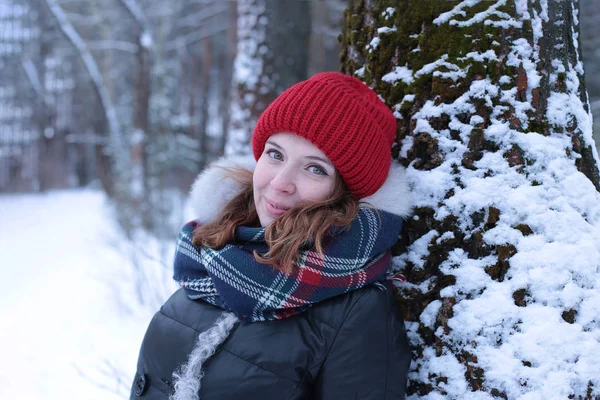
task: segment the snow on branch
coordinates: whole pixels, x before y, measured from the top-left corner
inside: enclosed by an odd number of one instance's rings
[[[451,25],[463,27],[472,25],[478,23],[485,23],[486,25],[501,26],[505,28],[512,26],[519,28],[521,27],[520,22],[514,19],[507,13],[498,11],[498,7],[506,5],[507,0],[498,0],[492,4],[490,6],[487,10],[477,13],[469,19],[464,21],[453,18],[459,16],[465,17],[466,15],[465,9],[482,3],[482,0],[465,0],[460,3],[452,10],[442,14],[432,21],[439,25],[444,23],[448,23]],[[493,16],[498,17],[498,19],[489,19]]]
[[[230,109],[231,118],[228,133],[227,145],[225,151],[226,155],[239,154],[244,154],[248,152],[248,131],[256,122],[256,117],[252,116],[250,111],[258,95],[264,92],[268,92],[268,79],[263,78],[264,74],[264,56],[269,50],[266,44],[266,28],[268,21],[266,14],[266,0],[241,0],[237,2],[238,16],[238,37],[237,52],[234,64],[233,86],[234,94]]]
[[[139,6],[136,0],[119,0],[125,8],[135,20],[137,24],[140,28],[142,32],[140,42],[141,46],[145,48],[150,48],[153,44],[151,29],[150,25],[145,15]]]

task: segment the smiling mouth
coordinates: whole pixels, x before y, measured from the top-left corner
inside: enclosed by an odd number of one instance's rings
[[[266,207],[268,212],[272,214],[279,215],[280,215],[286,212],[290,208],[280,206],[273,203],[267,200],[265,200]]]

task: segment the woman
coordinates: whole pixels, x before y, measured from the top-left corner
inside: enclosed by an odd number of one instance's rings
[[[253,133],[252,148],[256,162],[253,173],[240,167],[239,163],[223,161],[207,169],[195,183],[191,193],[198,219],[186,225],[180,234],[175,259],[175,278],[182,286],[152,319],[142,345],[130,398],[167,399],[403,399],[410,357],[405,330],[389,283],[384,283],[390,261],[390,248],[398,239],[402,218],[411,210],[401,167],[391,162],[391,149],[395,136],[395,117],[374,92],[357,79],[338,73],[321,73],[286,90],[262,114]]]

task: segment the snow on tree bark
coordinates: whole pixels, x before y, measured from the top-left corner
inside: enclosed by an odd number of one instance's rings
[[[150,126],[151,73],[154,59],[154,42],[152,30],[149,22],[136,0],[120,0],[122,5],[136,22],[136,42],[135,87],[134,124],[135,128],[130,136],[131,152],[131,193],[134,210],[139,210],[143,226],[148,229],[154,229],[156,216],[152,211],[156,207],[154,198],[159,190],[157,186],[157,172],[155,167],[156,161],[151,159],[150,154],[153,145],[156,141],[156,137]]]
[[[225,154],[241,154],[249,152],[248,140],[250,127],[254,126],[260,112],[264,107],[259,107],[257,97],[259,93],[271,93],[268,78],[262,79],[264,72],[264,54],[269,50],[266,46],[266,30],[267,18],[263,15],[266,11],[266,0],[241,0],[237,2],[238,10],[238,40],[237,53],[234,64],[233,81],[233,93],[230,110],[230,122],[227,134],[228,138],[225,150]]]
[[[132,153],[131,157],[132,173],[132,194],[136,200],[141,202],[152,189],[148,170],[152,168],[148,158],[148,136],[152,134],[149,128],[149,122],[152,58],[151,52],[154,41],[150,24],[138,3],[134,0],[120,0],[122,5],[137,23],[136,35],[137,46],[136,55],[135,92],[134,123],[135,129],[131,137]],[[143,214],[149,218],[150,210]]]
[[[292,0],[239,0],[237,4],[238,10],[238,42],[233,75],[232,95],[227,143],[225,150],[226,155],[251,153],[249,143],[252,131],[260,114],[281,92],[293,84],[306,78],[308,45],[310,29],[309,3]]]
[[[425,0],[353,0],[346,14],[341,55],[343,72],[360,77],[380,94],[398,118],[398,140],[392,154],[407,167],[416,203],[414,217],[406,224],[407,250],[394,258],[394,267],[405,274],[408,282],[400,287],[413,353],[408,392],[412,399],[469,398],[568,398],[591,399],[600,397],[600,319],[600,207],[598,155],[593,142],[579,50],[577,0],[475,0],[453,1]]]
[[[595,115],[600,115],[600,39],[600,8],[597,0],[580,0],[580,41],[582,44],[581,51],[585,69],[585,84],[590,98],[591,112]],[[600,118],[594,118],[594,135],[597,146],[600,144]]]

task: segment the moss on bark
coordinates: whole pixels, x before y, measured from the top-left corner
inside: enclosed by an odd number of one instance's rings
[[[400,157],[399,145],[393,151],[393,155],[403,164],[419,170],[435,170],[445,161],[446,155],[435,137],[423,131],[415,133],[416,123],[412,117],[430,100],[436,105],[452,103],[467,92],[474,81],[485,79],[503,91],[514,90],[514,102],[508,102],[493,94],[485,98],[470,98],[476,110],[455,116],[462,124],[471,124],[473,128],[467,137],[451,127],[451,121],[446,114],[429,120],[430,126],[437,131],[448,131],[453,140],[461,140],[467,148],[459,167],[476,170],[483,155],[500,151],[501,145],[485,135],[485,131],[491,124],[492,117],[507,123],[510,128],[528,134],[549,135],[552,128],[547,120],[546,111],[550,85],[547,71],[551,66],[546,38],[534,44],[534,31],[531,21],[525,19],[521,26],[494,24],[503,15],[518,19],[514,1],[509,1],[481,21],[465,26],[460,24],[490,7],[491,2],[483,1],[454,16],[457,24],[433,23],[435,19],[454,8],[459,2],[434,0],[355,0],[346,12],[342,40],[341,69],[347,74],[358,75],[381,95],[385,102],[398,113],[397,143],[401,143],[407,136],[412,136],[412,145],[404,157]],[[423,346],[434,346],[438,352],[449,351],[466,367],[465,377],[472,390],[485,391],[497,398],[508,398],[504,391],[485,385],[485,371],[478,366],[477,358],[466,352],[455,352],[456,347],[434,332],[438,329],[447,334],[452,329],[447,325],[457,298],[439,296],[443,289],[456,283],[456,277],[442,273],[440,266],[452,251],[460,248],[473,260],[494,254],[498,261],[485,269],[492,280],[503,281],[510,270],[510,260],[517,250],[512,244],[492,246],[485,243],[484,235],[501,221],[500,211],[494,207],[472,213],[469,233],[461,228],[455,214],[438,221],[434,216],[437,209],[419,206],[415,211],[416,218],[409,220],[403,230],[409,244],[434,230],[439,233],[428,243],[428,254],[421,268],[407,260],[404,270],[407,280],[416,285],[428,282],[426,290],[409,289],[404,294],[405,319],[419,323],[419,315],[433,300],[442,300],[434,329],[420,323],[417,331],[424,343],[413,350],[417,361],[423,353]],[[541,54],[535,67],[542,77],[541,84],[533,89],[525,65],[506,65],[514,40],[525,39],[530,46]],[[573,136],[573,155],[579,169],[591,179],[599,190],[598,169],[591,154],[591,149],[582,145],[581,132],[575,126],[563,133]],[[433,391],[443,394],[447,377],[435,375],[424,381],[410,381],[408,393],[423,396]],[[501,150],[509,166],[522,173],[535,162],[517,145]],[[412,72],[412,79],[397,80],[392,84],[383,78],[397,68]],[[513,292],[514,305],[526,307],[530,297],[527,287]],[[531,105],[522,118],[512,105],[519,102]],[[524,223],[513,227],[525,236],[533,234],[532,228]],[[460,74],[450,75],[450,68],[438,62],[442,59],[458,67]],[[472,57],[470,53],[485,54],[491,49],[498,59]],[[564,310],[563,319],[569,323],[575,319],[575,310]],[[533,0],[527,4],[531,11],[542,12],[539,0]],[[566,89],[565,76],[558,74],[556,88]],[[456,173],[456,189],[462,188],[461,176]],[[437,62],[434,73],[423,68]],[[375,37],[379,38],[377,49],[370,45]],[[377,31],[380,27],[396,28],[387,32]],[[453,189],[446,194],[446,200],[455,195]],[[497,104],[503,104],[502,112],[498,115]],[[440,239],[444,233],[453,233],[444,240]],[[540,184],[531,180],[532,187]]]

